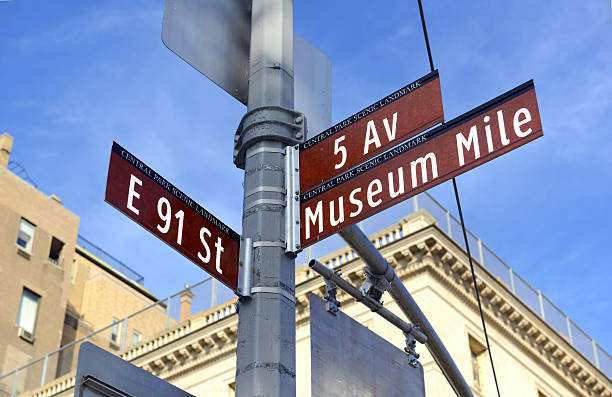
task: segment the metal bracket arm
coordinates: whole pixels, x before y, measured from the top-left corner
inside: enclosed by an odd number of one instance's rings
[[[403,350],[408,354],[409,362],[413,367],[417,367],[419,364],[418,360],[420,356],[416,351],[416,340],[410,333],[403,332],[406,339],[406,348]],[[415,325],[413,326],[416,330],[419,327]]]
[[[237,129],[234,139],[234,163],[239,168],[244,169],[245,163],[246,148],[256,142],[264,140],[276,140],[292,146],[303,141],[307,133],[306,120],[304,114],[291,109],[278,106],[262,106],[245,113]]]
[[[319,274],[325,279],[331,281],[340,288],[354,298],[357,302],[361,302],[373,311],[406,333],[411,334],[419,343],[426,343],[428,339],[426,335],[417,327],[404,321],[384,307],[381,303],[364,294],[356,287],[349,282],[345,280],[336,273],[316,260],[311,260],[308,265],[312,269]]]
[[[384,275],[377,275],[365,268],[364,272],[366,275],[366,280],[361,288],[362,293],[380,302],[383,294],[389,287],[389,283],[386,279]]]
[[[334,315],[337,313],[341,304],[337,299],[337,292],[338,286],[331,280],[325,278],[326,287],[324,297],[326,301],[326,310],[330,313]],[[341,275],[340,270],[338,270],[334,273],[339,276]]]

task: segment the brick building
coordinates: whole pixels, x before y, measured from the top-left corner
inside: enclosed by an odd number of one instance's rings
[[[131,323],[129,329],[122,329],[122,323],[112,325],[113,321],[121,319],[156,302],[157,298],[138,283],[125,275],[122,271],[95,254],[91,244],[78,243],[79,217],[63,206],[61,200],[55,195],[48,196],[7,168],[13,141],[11,135],[3,134],[0,138],[0,301],[0,375],[6,374],[48,354],[93,331],[111,325],[106,332],[92,340],[104,348],[115,351],[158,332],[166,326],[166,317],[161,310],[150,311]],[[15,381],[14,376],[0,377],[0,390],[21,391],[40,386],[44,371],[45,379],[52,379],[74,369],[73,352],[68,350],[60,354],[50,355],[48,359],[23,369]]]

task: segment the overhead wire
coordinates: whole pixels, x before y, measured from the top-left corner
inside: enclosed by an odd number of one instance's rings
[[[501,397],[500,393],[494,364],[484,317],[481,301],[471,254],[465,225],[456,180],[453,176],[452,181],[462,229],[468,260],[470,265],[471,273],[477,300],[479,310],[489,357],[494,379],[494,381],[498,397]],[[433,60],[425,19],[423,8],[421,0],[417,0],[419,8],[420,15],[430,68],[432,72],[435,70]]]

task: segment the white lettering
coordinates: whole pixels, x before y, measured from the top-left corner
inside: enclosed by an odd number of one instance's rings
[[[343,195],[342,197],[341,195],[338,200],[338,210],[339,214],[338,219],[334,219],[335,217],[335,209],[334,200],[331,201],[329,205],[330,205],[330,224],[332,227],[335,226],[344,221]]]
[[[355,198],[355,194],[361,192],[361,188],[357,188],[350,192],[349,199],[350,203],[356,206],[358,208],[357,209],[349,214],[349,217],[354,217],[360,214],[363,208],[363,206],[361,200]]]
[[[206,227],[202,227],[200,230],[200,239],[205,249],[206,255],[202,256],[200,252],[197,253],[199,258],[202,262],[207,263],[210,261],[210,255],[211,257],[210,249],[204,237],[205,233],[208,237],[212,237],[210,232]]]
[[[382,190],[382,184],[380,180],[379,179],[375,179],[369,183],[367,190],[367,200],[368,204],[372,207],[376,207],[382,203],[382,199],[379,199],[374,201],[373,199],[375,195],[379,194]],[[374,186],[376,186],[376,190],[372,190]]]
[[[159,223],[156,228],[162,233],[167,233],[169,229],[170,225],[171,217],[171,207],[169,201],[165,197],[161,197],[158,201],[157,207],[158,215],[163,222],[166,224],[162,227]],[[167,209],[164,212],[163,208]]]
[[[458,133],[456,136],[457,147],[459,159],[459,165],[462,166],[465,164],[464,155],[462,147],[469,151],[469,147],[472,146],[474,147],[475,159],[479,159],[480,155],[479,145],[478,142],[477,128],[475,125],[471,127],[468,139],[466,140],[462,133]],[[414,179],[413,181],[413,187],[415,187]]]
[[[514,131],[517,136],[521,138],[528,135],[532,132],[532,128],[528,128],[525,132],[521,130],[521,126],[531,121],[531,116],[529,110],[526,108],[520,108],[515,114],[513,120]],[[523,116],[523,120],[518,121],[521,115]]]
[[[306,225],[306,231],[305,233],[306,239],[310,238],[310,223],[312,223],[314,227],[318,221],[318,225],[319,223],[318,233],[322,233],[323,229],[323,212],[322,205],[323,205],[322,201],[319,201],[316,206],[315,212],[313,213],[310,207],[306,207],[305,211]]]
[[[334,145],[334,156],[341,152],[342,158],[340,162],[340,163],[334,165],[334,169],[339,169],[345,164],[347,156],[347,152],[345,147],[343,146],[339,146],[339,143],[345,139],[345,135],[336,139]]]
[[[369,147],[373,142],[376,146],[378,149],[381,145],[381,143],[378,136],[375,125],[373,120],[369,120],[367,124],[366,138],[364,146],[364,155],[368,153],[369,149]]]
[[[142,181],[135,176],[136,175],[131,174],[130,180],[129,191],[128,195],[127,208],[129,209],[137,215],[139,215],[139,210],[133,206],[133,199],[134,197],[138,199],[140,198],[140,194],[135,191],[135,183],[142,187]]]
[[[221,255],[224,251],[224,249],[222,246],[222,241],[221,237],[218,237],[216,243],[215,242],[216,252],[216,256],[215,260],[216,266],[216,270],[221,274],[222,274],[222,270],[220,266],[221,256]]]
[[[383,118],[383,123],[386,131],[389,142],[393,140],[394,140],[396,131],[397,116],[397,112],[395,112],[392,117],[393,117],[393,121],[392,128],[389,127],[389,123],[387,118]]]
[[[388,175],[389,189],[389,193],[391,198],[394,198],[403,193],[404,193],[404,184],[403,167],[399,167],[398,170],[398,179],[399,187],[396,191],[394,188],[393,177],[393,172],[389,172]]]
[[[500,131],[500,135],[501,141],[504,146],[508,145],[510,142],[506,135],[505,124],[503,116],[503,111],[499,110],[497,113],[498,118],[498,122]]]
[[[181,210],[175,214],[175,218],[179,219],[179,223],[177,235],[177,242],[180,246],[182,243],[182,234],[184,218],[184,212]]]
[[[491,128],[489,124],[485,125],[485,130],[487,142],[488,151],[490,154],[493,150],[493,146]],[[485,116],[483,120],[485,123],[489,123],[490,122],[490,118],[489,116]]]
[[[434,153],[430,152],[424,157],[420,157],[416,160],[411,162],[411,170],[412,186],[414,189],[417,185],[417,178],[416,171],[417,165],[421,165],[422,177],[422,182],[425,183],[428,181],[427,164],[428,158],[431,162],[432,168],[432,179],[438,178],[437,163],[436,158]]]

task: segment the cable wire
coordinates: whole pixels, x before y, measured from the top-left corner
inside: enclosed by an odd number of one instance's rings
[[[489,357],[494,379],[496,389],[498,397],[501,397],[498,384],[489,341],[481,301],[471,254],[469,244],[460,202],[456,180],[453,176],[452,181],[463,234],[469,262],[475,291],[482,324]],[[421,0],[418,0],[419,9],[426,47],[431,71],[435,70],[427,31],[422,2]]]
[[[467,254],[469,261],[474,287],[476,294],[479,310],[484,332],[487,349],[490,360],[492,370],[498,397],[500,397],[500,393],[494,365],[487,331],[480,297],[479,288],[478,289],[472,258],[470,251],[469,245],[460,202],[457,185],[455,178],[452,178],[453,186],[460,218],[464,238]]]

